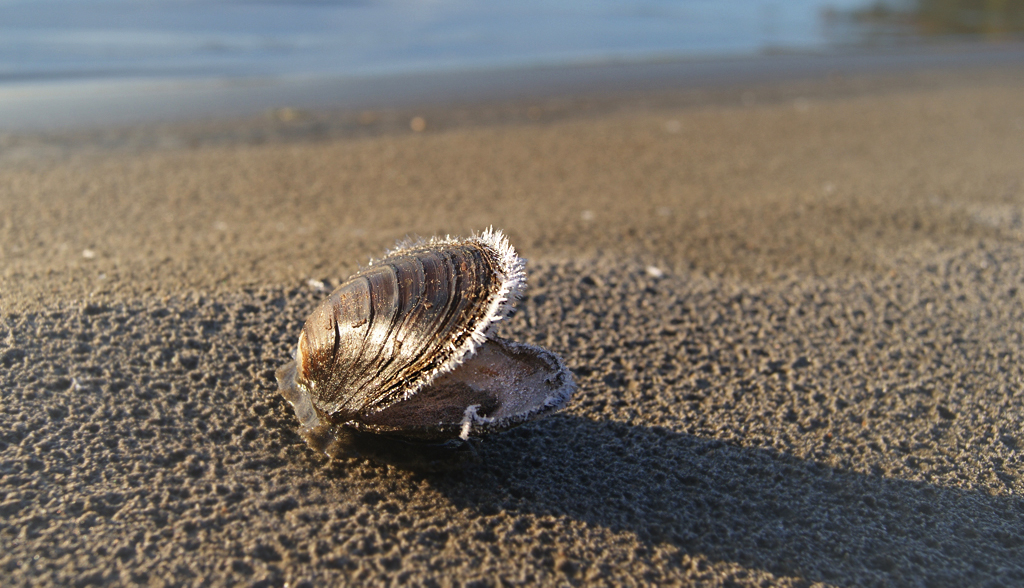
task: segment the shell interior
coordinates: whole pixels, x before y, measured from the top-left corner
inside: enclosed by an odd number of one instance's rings
[[[368,416],[354,426],[361,429],[382,433],[395,433],[429,439],[450,437],[456,434],[461,438],[508,428],[564,406],[572,394],[572,380],[569,373],[554,354],[537,347],[496,338],[481,346],[474,355],[453,371],[437,378],[415,395],[380,412]]]

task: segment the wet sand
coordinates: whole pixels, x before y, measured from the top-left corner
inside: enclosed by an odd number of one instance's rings
[[[181,127],[121,131],[109,141],[8,138],[0,163],[0,408],[0,569],[10,585],[161,584],[303,586],[376,583],[449,586],[514,584],[707,585],[1018,585],[1024,583],[1024,404],[1021,361],[1024,262],[1024,70],[994,70],[743,87],[715,96],[652,94],[649,100],[522,103],[463,118],[456,109],[353,114],[334,127],[309,127],[310,114],[280,115],[272,125]],[[287,360],[305,316],[328,288],[406,235],[465,234],[491,226],[504,229],[528,262],[529,290],[501,334],[561,353],[578,378],[579,393],[566,412],[480,442],[478,461],[452,471],[420,472],[356,458],[331,462],[302,445],[290,407],[276,393],[272,372]],[[426,119],[422,133],[407,129],[416,114]]]

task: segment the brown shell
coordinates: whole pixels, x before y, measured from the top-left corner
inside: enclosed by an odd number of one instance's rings
[[[338,427],[410,438],[437,440],[461,438],[507,428],[565,406],[575,388],[571,374],[555,354],[536,347],[491,337],[495,323],[507,316],[525,285],[523,263],[499,231],[488,231],[468,239],[438,239],[397,249],[344,282],[310,314],[299,337],[295,359],[277,372],[281,394],[292,404],[302,424],[300,431],[313,446],[325,451],[339,438]]]

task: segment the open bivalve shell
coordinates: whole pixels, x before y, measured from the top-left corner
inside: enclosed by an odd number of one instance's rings
[[[576,387],[571,374],[556,354],[538,347],[492,336],[497,323],[508,316],[525,287],[524,263],[500,231],[489,230],[466,239],[444,238],[402,245],[343,282],[309,315],[296,345],[295,359],[277,371],[279,391],[293,407],[301,424],[300,433],[310,446],[331,456],[345,455],[347,442],[360,433],[431,442],[458,440],[503,430],[558,410],[568,402]]]

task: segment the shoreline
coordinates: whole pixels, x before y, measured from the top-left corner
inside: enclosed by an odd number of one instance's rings
[[[501,102],[533,102],[586,97],[611,97],[670,92],[713,91],[731,87],[808,82],[836,77],[893,76],[927,72],[1024,66],[1024,42],[1010,41],[1000,43],[926,44],[875,49],[855,48],[815,52],[783,52],[758,56],[648,60],[552,66],[531,66],[367,76],[282,78],[87,80],[0,84],[0,134],[72,133],[94,131],[101,128],[241,120],[272,111],[294,110],[319,114],[343,111],[460,107]]]
[[[410,127],[414,118],[423,119],[425,134],[491,126],[521,126],[552,124],[631,112],[662,112],[708,108],[759,107],[788,102],[830,100],[934,89],[1010,83],[1024,72],[1024,51],[1021,64],[966,68],[959,65],[894,72],[842,73],[833,70],[826,74],[770,81],[734,81],[689,87],[685,85],[660,89],[626,89],[557,94],[517,99],[483,99],[459,102],[397,106],[378,105],[360,109],[339,106],[310,110],[288,106],[270,109],[244,116],[118,124],[71,129],[0,132],[0,167],[49,165],[76,157],[98,157],[226,146],[289,144],[375,138],[419,134]]]

